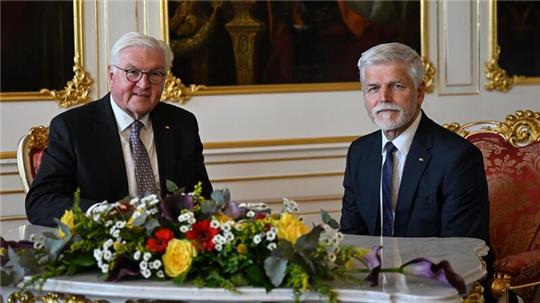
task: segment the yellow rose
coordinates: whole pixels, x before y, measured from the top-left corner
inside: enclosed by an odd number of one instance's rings
[[[71,210],[66,210],[60,220],[61,222],[69,227],[70,231],[73,231],[75,227],[73,213]],[[58,229],[59,235],[62,238],[66,237],[65,236],[64,232],[60,229]]]
[[[237,248],[236,249],[238,253],[242,254],[246,254],[248,250],[248,248],[245,244],[241,243],[237,246]]]
[[[278,222],[278,238],[287,240],[293,244],[295,244],[299,237],[309,232],[309,228],[301,221],[294,215],[287,213],[283,213]]]
[[[190,270],[193,259],[198,254],[195,248],[189,240],[172,239],[168,243],[165,254],[161,257],[165,268],[165,272],[168,276],[173,278],[187,273]]]

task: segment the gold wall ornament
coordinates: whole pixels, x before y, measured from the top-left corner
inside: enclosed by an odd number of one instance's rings
[[[434,79],[436,71],[436,69],[432,63],[426,57],[422,57],[422,63],[424,67],[424,74],[425,88],[427,93],[432,93],[434,89],[433,79]]]
[[[500,54],[500,48],[498,45],[493,58],[489,60],[486,64],[486,75],[487,81],[485,85],[487,90],[497,90],[502,92],[506,92],[510,90],[518,80],[521,77],[515,76],[510,77],[505,70],[500,67],[498,63],[499,58]]]
[[[75,74],[73,79],[67,83],[63,90],[55,91],[57,90],[50,90],[45,88],[40,90],[40,94],[44,95],[48,95],[57,100],[60,107],[66,108],[77,105],[87,103],[90,99],[89,95],[93,82],[93,81],[89,73],[85,71],[80,62],[78,53],[74,58],[74,63],[73,70]]]
[[[504,122],[492,121],[479,121],[466,124],[462,126],[458,123],[445,124],[442,126],[466,138],[471,135],[476,133],[483,132],[498,134],[515,147],[527,146],[535,142],[540,142],[540,112],[534,112],[530,110],[518,110],[513,114],[507,115]]]
[[[464,298],[463,302],[466,303],[484,303],[484,289],[480,283],[478,282],[474,282],[471,289],[470,293]]]
[[[501,51],[498,40],[498,35],[497,4],[497,0],[489,0],[489,49],[488,60],[485,65],[486,67],[486,82],[485,86],[487,90],[496,90],[504,93],[507,92],[516,85],[527,84],[540,84],[540,76],[530,77],[515,75],[509,75],[504,69],[499,66],[500,52]]]
[[[66,294],[62,293],[50,292],[45,295],[41,296],[35,296],[31,291],[26,290],[12,293],[7,299],[7,303],[35,303],[37,302],[48,303],[108,303],[108,300],[91,300],[86,298],[85,296],[79,295]]]
[[[192,84],[186,87],[179,78],[174,77],[170,71],[168,71],[165,77],[164,82],[164,86],[161,98],[162,101],[184,104],[186,102],[192,97],[193,93],[206,88],[206,86],[202,85],[198,85]]]
[[[255,40],[258,33],[262,30],[263,26],[251,16],[251,9],[255,2],[254,0],[247,1],[232,1],[231,3],[234,8],[235,13],[232,20],[224,25],[231,37],[235,59],[236,73],[237,83],[240,85],[248,85],[254,83],[254,68]]]

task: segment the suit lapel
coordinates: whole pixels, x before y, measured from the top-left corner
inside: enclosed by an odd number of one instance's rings
[[[174,149],[175,139],[174,141],[175,126],[172,122],[168,120],[162,112],[161,104],[158,104],[155,109],[151,113],[152,124],[154,133],[154,139],[158,161],[158,166],[159,170],[161,191],[162,195],[167,192],[166,189],[166,180],[168,176],[172,176],[175,168],[172,164],[175,163],[174,158]]]
[[[406,236],[406,232],[413,205],[413,200],[417,191],[418,186],[424,171],[430,161],[431,155],[429,151],[432,145],[432,136],[429,125],[430,121],[423,112],[421,121],[414,138],[407,156],[400,185],[396,211],[394,236]]]
[[[95,116],[93,127],[94,134],[97,142],[96,147],[96,152],[106,168],[109,170],[107,176],[102,176],[108,181],[112,188],[115,188],[121,190],[125,197],[128,193],[128,188],[126,171],[120,138],[118,132],[116,123],[110,102],[110,95],[108,94],[100,100],[95,102],[101,102],[97,108],[98,112]]]
[[[359,180],[358,188],[361,189],[361,195],[364,197],[359,201],[365,201],[365,203],[361,205],[361,213],[365,214],[365,221],[371,235],[375,235],[380,234],[380,222],[379,218],[380,202],[380,179],[382,164],[381,148],[382,142],[382,132],[379,132],[379,136],[374,136],[372,142],[366,145],[372,150],[367,153],[369,156],[365,158],[366,163],[360,163],[360,170],[364,171],[359,174],[364,177]]]

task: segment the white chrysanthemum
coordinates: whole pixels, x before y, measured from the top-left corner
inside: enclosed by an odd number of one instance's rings
[[[275,249],[277,246],[278,245],[274,242],[272,242],[267,245],[267,249],[271,251]]]
[[[229,221],[221,225],[221,229],[225,232],[229,232],[231,229],[231,225],[232,224],[228,223],[233,221]]]
[[[139,264],[139,268],[142,270],[147,269],[148,267],[148,262],[146,261],[141,261]]]
[[[189,231],[190,230],[189,226],[185,225],[181,225],[183,226],[180,226],[179,230],[183,233],[185,233]]]
[[[93,255],[95,260],[100,261],[102,258],[102,251],[99,249],[97,248],[93,250]]]
[[[115,238],[119,238],[120,236],[120,230],[116,229],[117,230],[114,230],[112,234],[110,235]]]
[[[255,216],[255,212],[251,210],[247,212],[246,216],[249,218],[251,218]]]
[[[253,239],[253,243],[257,245],[262,241],[262,239],[260,235],[258,234],[254,236]]]
[[[111,220],[107,220],[105,223],[105,227],[108,227],[112,225],[113,223],[113,221]]]
[[[147,279],[150,278],[151,274],[151,271],[148,269],[145,269],[141,270],[141,275],[142,273],[143,277]]]
[[[225,233],[225,238],[227,243],[229,243],[233,241],[234,241],[235,237],[233,233],[232,232],[229,232]]]
[[[159,269],[161,267],[162,263],[160,260],[157,259],[152,262],[155,269]]]
[[[299,210],[298,205],[298,204],[296,201],[287,199],[288,198],[283,198],[283,210],[286,212],[290,213],[294,213],[298,211]]]
[[[326,224],[322,224],[324,225],[322,226],[325,232],[329,232],[333,229],[329,226],[331,225]]]
[[[107,264],[103,264],[101,267],[102,273],[107,273],[109,269],[109,265]]]
[[[274,230],[270,230],[266,232],[266,239],[270,241],[273,241],[276,237],[276,232],[272,231]]]
[[[103,243],[103,248],[106,249],[112,246],[113,246],[114,242],[112,239],[109,239]]]
[[[109,250],[103,250],[103,255],[102,255],[104,260],[109,261],[113,260],[112,259],[112,252]]]
[[[125,227],[126,223],[125,221],[117,221],[115,224],[115,226],[116,228],[120,229],[124,227]]]
[[[139,203],[139,199],[138,198],[134,198],[130,200],[129,204],[131,205],[135,205]]]
[[[29,238],[29,241],[34,242],[36,241],[36,235],[35,234],[31,234]]]
[[[137,250],[134,254],[133,256],[134,260],[139,260],[141,257],[141,251],[139,251]]]
[[[222,244],[216,244],[214,247],[215,250],[220,251],[222,250]]]
[[[189,219],[189,215],[188,217],[187,213],[183,213],[178,216],[178,221],[181,222],[187,221]]]
[[[158,213],[158,210],[154,208],[148,211],[150,215],[154,215]]]
[[[156,273],[157,277],[162,278],[166,277],[165,276],[163,271],[161,270],[160,270]]]
[[[186,221],[190,224],[195,224],[197,220],[193,217],[191,217]]]
[[[151,259],[152,255],[150,252],[145,252],[143,256],[143,260],[145,261],[149,261]]]
[[[334,253],[330,253],[328,254],[328,258],[331,262],[335,262],[336,260],[336,254]]]
[[[212,228],[218,228],[220,225],[219,221],[214,219],[212,221],[211,219],[210,226]]]

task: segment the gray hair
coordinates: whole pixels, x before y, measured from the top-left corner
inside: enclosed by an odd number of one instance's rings
[[[130,47],[141,47],[154,49],[158,49],[162,51],[164,56],[164,71],[168,71],[172,67],[173,54],[170,47],[164,41],[156,39],[150,36],[144,35],[137,32],[128,32],[120,37],[114,44],[111,50],[110,55],[110,65],[118,64],[120,52],[124,49]]]
[[[386,43],[377,45],[363,52],[358,62],[358,66],[360,74],[360,79],[361,83],[364,83],[365,77],[365,70],[368,66],[381,64],[402,63],[406,65],[409,74],[417,89],[423,79],[424,71],[421,59],[417,52],[408,46],[400,43]]]

